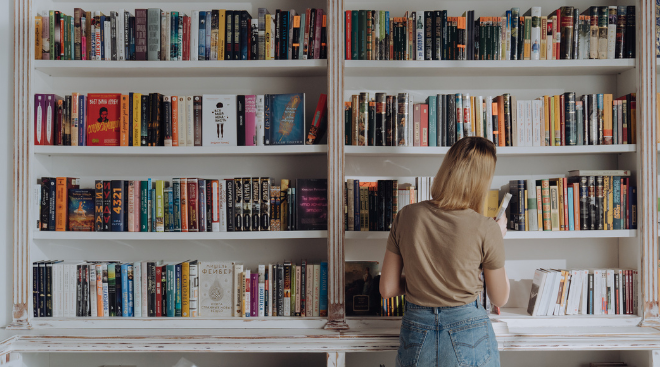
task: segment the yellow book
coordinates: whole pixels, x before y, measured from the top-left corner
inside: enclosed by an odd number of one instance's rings
[[[128,95],[121,95],[120,106],[120,146],[129,146],[128,138],[129,136],[129,106]]]
[[[563,231],[567,229],[567,227],[565,221],[564,212],[566,208],[564,206],[564,193],[563,180],[564,179],[561,178],[557,179],[558,195],[559,220],[559,225],[560,231]]]
[[[547,96],[543,96],[544,106],[544,139],[542,139],[542,145],[547,146],[551,146],[550,131],[550,97],[546,95]]]
[[[35,47],[34,60],[42,60],[43,49],[42,44],[43,40],[42,29],[42,17],[38,15],[35,18]]]
[[[219,15],[218,26],[218,39],[217,43],[218,51],[218,60],[225,60],[225,50],[226,44],[225,46],[226,36],[226,11],[227,10],[223,9],[218,10]]]
[[[265,60],[271,60],[273,59],[270,51],[271,49],[271,26],[272,18],[271,14],[266,13],[265,16]]]
[[[181,315],[183,317],[189,317],[190,315],[189,299],[190,295],[189,282],[189,262],[183,262],[181,269],[182,273],[181,278],[181,308],[182,306]]]
[[[560,101],[560,97],[561,96],[557,95],[553,97],[554,101],[554,141],[555,139],[554,146],[561,146],[561,118],[560,109],[561,105]]]
[[[537,182],[536,190],[537,192],[537,197],[536,195],[537,204],[538,230],[543,232],[544,228],[543,218],[542,197],[542,190],[541,183],[540,185],[537,180]]]
[[[613,142],[613,135],[612,112],[613,98],[612,94],[603,94],[603,137],[605,145],[611,145]]]
[[[156,189],[155,193],[156,197],[156,216],[155,220],[156,224],[155,232],[164,232],[164,193],[165,181],[161,180],[156,180]]]
[[[132,146],[141,146],[141,93],[133,93],[133,112],[132,123],[133,137]]]
[[[499,204],[499,189],[491,189],[488,193],[484,205],[483,212],[485,216],[492,218],[496,217]]]

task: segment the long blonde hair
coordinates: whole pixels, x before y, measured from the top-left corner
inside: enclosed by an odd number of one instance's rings
[[[495,145],[487,139],[479,137],[466,137],[455,143],[450,149],[443,161],[435,177],[431,190],[432,202],[440,208],[446,210],[457,210],[470,208],[479,213],[483,213],[483,207],[495,170],[497,158]]]

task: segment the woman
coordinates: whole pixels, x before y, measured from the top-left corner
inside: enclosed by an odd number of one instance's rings
[[[498,347],[490,320],[482,306],[475,300],[483,286],[479,276],[483,271],[491,303],[500,307],[508,301],[509,284],[504,267],[503,237],[506,232],[506,220],[504,216],[497,222],[481,214],[495,170],[496,152],[494,144],[485,138],[469,137],[461,140],[452,146],[437,173],[431,190],[432,200],[406,206],[397,214],[391,228],[381,274],[380,293],[385,298],[406,294],[406,310],[402,322],[396,366],[461,366],[488,367],[500,365]],[[405,265],[406,275],[401,274]]]

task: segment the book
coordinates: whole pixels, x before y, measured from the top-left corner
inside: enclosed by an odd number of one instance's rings
[[[95,221],[94,217],[95,209],[95,190],[91,189],[70,189],[68,192],[68,231],[94,231],[94,225]]]
[[[274,145],[300,145],[304,144],[305,120],[305,93],[297,93],[295,94],[274,94],[266,95],[265,100],[265,126],[269,133],[267,144]]]
[[[345,290],[346,316],[375,316],[380,315],[381,309],[381,297],[378,286],[380,277],[379,272],[380,267],[378,261],[345,261]]]
[[[229,262],[211,262],[201,261],[199,267],[199,316],[206,318],[236,316],[232,312],[234,302],[232,300],[234,269],[234,265]]]
[[[203,132],[202,137],[202,146],[224,145],[233,146],[237,146],[237,135],[236,96],[232,95],[202,95],[202,128]]]
[[[105,94],[91,93],[87,95],[87,112],[86,119],[87,123],[86,138],[89,146],[118,146],[120,142],[120,102],[121,94]]]

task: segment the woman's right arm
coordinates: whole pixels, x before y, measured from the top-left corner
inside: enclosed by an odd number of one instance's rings
[[[486,286],[486,290],[492,304],[502,308],[507,302],[509,297],[510,287],[509,281],[504,267],[499,269],[483,269]]]

